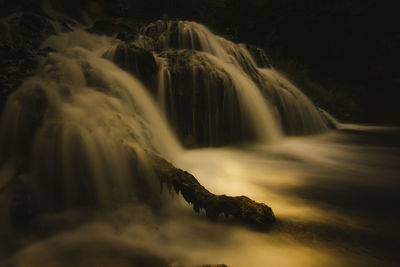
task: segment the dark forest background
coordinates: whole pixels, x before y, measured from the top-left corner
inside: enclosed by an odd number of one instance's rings
[[[390,124],[400,124],[399,92],[400,88],[400,25],[398,1],[384,0],[244,0],[168,0],[164,1],[152,0],[139,1],[135,0],[96,1],[84,0],[52,0],[54,7],[75,17],[79,17],[79,10],[83,9],[96,18],[126,17],[139,20],[150,21],[164,18],[177,18],[197,21],[206,25],[215,32],[233,41],[253,44],[265,49],[273,65],[284,73],[308,95],[316,104],[332,113],[343,121],[368,122]],[[40,10],[39,1],[29,0],[0,0],[0,15],[5,16],[17,10]]]

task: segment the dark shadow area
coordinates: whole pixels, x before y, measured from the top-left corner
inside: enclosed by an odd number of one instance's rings
[[[278,221],[271,231],[272,235],[275,231],[281,233],[286,233],[298,241],[317,246],[321,244],[325,244],[342,252],[364,257],[370,257],[389,262],[393,264],[400,262],[400,257],[397,252],[398,248],[400,244],[399,239],[399,235],[395,232],[391,232],[385,228],[363,229],[354,227],[353,228],[338,224],[333,224],[313,222],[290,221],[283,219]]]
[[[396,264],[400,262],[398,251],[400,235],[398,229],[400,218],[398,203],[400,203],[400,167],[398,163],[400,158],[399,141],[399,129],[375,130],[377,131],[353,130],[341,130],[348,138],[340,141],[357,145],[360,149],[358,158],[354,158],[352,162],[348,162],[349,167],[354,165],[356,169],[350,169],[316,167],[313,174],[303,180],[304,184],[277,189],[285,194],[301,198],[321,209],[344,215],[358,222],[361,227],[349,227],[336,222],[322,223],[283,221],[278,219],[275,227],[280,231],[287,232],[296,238],[305,239],[311,242],[326,242],[331,243],[340,248],[353,250],[357,254],[363,254],[386,260]]]
[[[359,0],[343,0],[323,2],[316,0],[298,1],[294,0],[276,1],[209,0],[205,1],[183,0],[151,1],[127,0],[108,1],[104,0],[83,0],[79,1],[51,0],[53,7],[83,22],[82,10],[95,19],[114,18],[128,18],[150,22],[159,19],[169,19],[174,18],[197,21],[206,25],[219,34],[236,42],[245,42],[264,48],[275,67],[283,71],[317,104],[343,120],[350,121],[376,122],[399,125],[397,100],[399,96],[399,81],[397,71],[400,67],[399,62],[400,31],[397,26],[399,1]],[[6,16],[17,11],[40,12],[41,6],[40,1],[26,0],[2,0],[0,4],[0,16]]]

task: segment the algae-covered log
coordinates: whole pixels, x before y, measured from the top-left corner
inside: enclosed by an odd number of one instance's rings
[[[198,212],[203,209],[205,210],[207,216],[212,219],[215,219],[222,213],[227,216],[231,216],[240,221],[254,227],[261,228],[265,228],[271,225],[275,220],[275,218],[271,208],[264,204],[256,202],[245,196],[240,196],[234,197],[223,195],[214,195],[201,185],[194,176],[187,172],[174,167],[173,165],[162,158],[150,152],[148,154],[153,168],[156,174],[162,183],[175,190],[177,194],[181,193],[184,198],[188,203],[192,204],[195,211]]]

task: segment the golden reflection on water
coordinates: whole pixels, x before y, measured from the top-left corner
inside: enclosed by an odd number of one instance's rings
[[[239,195],[245,195],[260,202],[266,203],[272,207],[277,217],[282,217],[300,220],[306,220],[322,222],[328,222],[337,221],[351,225],[356,224],[351,219],[343,216],[333,211],[329,211],[323,208],[297,197],[289,195],[282,190],[288,187],[294,187],[304,185],[304,173],[301,172],[302,163],[291,163],[287,164],[282,160],[264,158],[252,154],[251,152],[232,149],[202,149],[195,151],[191,151],[184,154],[180,163],[182,167],[190,172],[207,188],[216,194]]]
[[[204,186],[214,193],[232,195],[246,195],[257,201],[265,203],[272,207],[278,220],[289,221],[294,224],[309,225],[315,223],[334,227],[339,226],[343,229],[366,229],[363,224],[349,215],[345,215],[329,206],[308,201],[291,194],[285,189],[300,187],[306,184],[308,176],[339,169],[349,173],[360,172],[360,167],[357,162],[353,162],[354,153],[358,148],[348,145],[329,143],[330,134],[320,137],[317,141],[304,138],[288,138],[286,142],[277,146],[263,147],[255,146],[245,150],[232,148],[222,149],[203,149],[186,152],[177,164],[195,175]],[[266,266],[265,262],[270,266],[361,266],[379,264],[383,263],[366,255],[351,254],[345,247],[338,247],[327,240],[319,241],[296,240],[288,233],[273,230],[267,234],[261,234],[239,229],[234,232],[232,239],[238,247],[227,249],[222,252],[220,247],[217,251],[207,252],[210,257],[218,259],[220,254],[224,255],[222,262],[229,263],[233,266]]]
[[[279,147],[253,147],[206,149],[187,151],[174,163],[179,167],[192,173],[208,189],[215,194],[246,195],[257,201],[266,203],[272,207],[277,218],[277,223],[267,232],[258,232],[220,217],[217,223],[207,220],[203,212],[197,216],[181,198],[177,198],[159,215],[154,214],[144,207],[134,207],[117,210],[106,218],[102,215],[97,219],[78,228],[66,231],[39,242],[34,242],[15,255],[13,259],[22,266],[97,266],[128,266],[132,257],[149,253],[149,257],[153,259],[163,258],[174,262],[172,266],[198,266],[204,264],[223,263],[231,267],[259,267],[270,266],[274,267],[351,266],[392,266],[383,258],[379,259],[368,255],[368,251],[353,248],[353,244],[358,244],[357,235],[349,236],[347,241],[347,233],[357,232],[367,228],[362,222],[328,205],[307,200],[298,196],[289,190],[320,183],[324,183],[337,178],[325,176],[335,169],[337,173],[348,173],[347,179],[357,174],[364,178],[363,174],[372,170],[360,159],[355,159],[358,152],[357,147],[330,143],[323,136],[318,139],[290,139]],[[345,237],[338,240],[337,235]]]
[[[42,242],[33,244],[18,254],[16,258],[21,266],[69,266],[72,262],[78,266],[96,266],[97,262],[103,266],[126,266],[132,256],[139,252],[150,251],[153,257],[171,257],[191,266],[207,263],[224,263],[230,266],[246,266],[251,267],[266,266],[344,266],[350,264],[350,259],[331,251],[323,246],[313,247],[297,242],[288,235],[275,232],[269,233],[260,233],[238,226],[231,226],[220,224],[213,224],[200,218],[194,218],[188,214],[179,216],[176,220],[168,221],[153,229],[154,222],[143,224],[134,224],[125,227],[118,232],[108,224],[98,223],[86,225],[76,230],[65,232]]]

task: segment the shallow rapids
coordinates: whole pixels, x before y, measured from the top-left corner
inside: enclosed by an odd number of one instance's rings
[[[14,255],[13,260],[23,266],[31,262],[37,265],[66,266],[70,264],[106,264],[103,266],[130,266],[139,258],[146,262],[156,262],[156,266],[196,266],[209,263],[223,263],[231,267],[298,266],[395,266],[397,259],[398,235],[397,226],[400,221],[394,203],[398,203],[399,178],[400,168],[396,163],[400,158],[399,129],[346,126],[344,130],[334,131],[317,137],[287,138],[277,146],[264,146],[260,145],[186,151],[177,161],[179,166],[193,173],[208,189],[217,194],[247,195],[258,201],[264,201],[273,207],[278,220],[275,226],[266,233],[254,231],[221,218],[215,223],[193,213],[187,205],[178,199],[160,214],[154,214],[144,206],[125,207],[69,230],[65,219],[72,221],[81,219],[82,215],[71,213],[48,216],[40,220],[37,225],[57,225],[62,231],[39,241],[31,241],[20,251]]]

